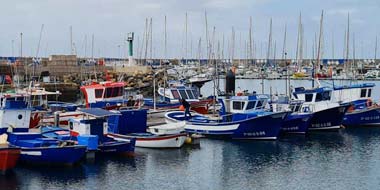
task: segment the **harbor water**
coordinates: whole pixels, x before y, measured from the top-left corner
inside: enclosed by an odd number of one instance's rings
[[[276,141],[238,141],[202,139],[200,147],[184,147],[180,149],[157,150],[137,148],[134,157],[112,157],[98,158],[93,162],[85,162],[77,165],[66,167],[58,167],[19,165],[11,172],[0,176],[0,189],[123,189],[208,189],[349,189],[378,189],[380,185],[380,128],[348,128],[333,132],[324,132],[312,133],[305,136],[291,136],[283,137]],[[236,86],[244,90],[261,92],[260,80],[238,80]],[[265,81],[265,91],[268,92],[271,87],[273,92],[285,93],[285,81],[276,81]],[[209,82],[203,87],[202,92],[203,96],[211,95],[213,83]],[[311,86],[311,81],[292,81],[291,86]],[[379,86],[374,89],[374,99],[379,100]]]

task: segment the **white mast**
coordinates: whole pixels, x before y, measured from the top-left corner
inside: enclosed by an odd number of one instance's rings
[[[319,71],[320,64],[321,54],[322,39],[323,31],[323,15],[324,11],[322,9],[320,24],[319,39],[318,46],[317,61],[317,71]],[[316,81],[319,88],[320,84],[318,78],[319,77],[316,77]]]

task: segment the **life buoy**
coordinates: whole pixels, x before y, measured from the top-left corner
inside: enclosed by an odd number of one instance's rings
[[[367,99],[366,104],[367,107],[371,107],[372,105],[372,100],[371,99]]]
[[[242,92],[238,92],[237,95],[238,96],[242,96],[244,94]]]

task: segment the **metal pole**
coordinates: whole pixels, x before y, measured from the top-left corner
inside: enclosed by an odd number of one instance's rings
[[[156,74],[154,74],[153,77],[153,101],[154,105],[152,106],[154,106],[154,110],[156,110],[156,94],[155,96],[156,88],[156,83],[155,85],[156,81],[155,83],[156,79],[155,76],[156,78]]]

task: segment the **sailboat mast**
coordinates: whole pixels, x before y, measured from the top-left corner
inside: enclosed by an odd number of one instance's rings
[[[346,61],[345,65],[348,64],[349,54],[350,51],[349,46],[350,48],[349,44],[350,40],[349,42],[350,32],[350,14],[348,13],[347,27],[346,38]],[[348,65],[345,67],[348,68]]]
[[[271,48],[272,40],[272,17],[270,20],[270,28],[268,42],[267,56],[266,59],[267,59],[266,64],[268,64],[270,57]],[[263,95],[264,93],[264,69],[265,65],[261,70],[261,85],[262,89],[261,90]]]
[[[167,59],[167,18],[165,14],[164,27],[164,58]]]
[[[249,40],[248,51],[248,55],[249,53],[248,59],[252,59],[253,52],[252,41],[252,17],[250,17],[250,21],[249,34]]]
[[[375,46],[375,55],[374,58],[376,62],[377,57],[377,53],[378,39],[376,35]]]
[[[185,18],[185,63],[187,66],[187,57],[188,59],[187,55],[188,39],[188,15],[186,11]]]
[[[208,29],[208,25],[207,12],[205,12],[205,25],[206,41],[206,50],[207,54],[205,55],[207,55],[207,59],[209,59],[210,54],[209,50],[210,46],[209,48],[209,42]]]
[[[317,61],[317,71],[318,71],[320,66],[321,52],[322,41],[323,25],[323,15],[324,11],[322,10],[321,18],[320,23],[319,39],[318,46]],[[318,81],[318,77],[315,77],[318,83],[319,83]],[[314,79],[313,81],[313,88],[314,86]]]

